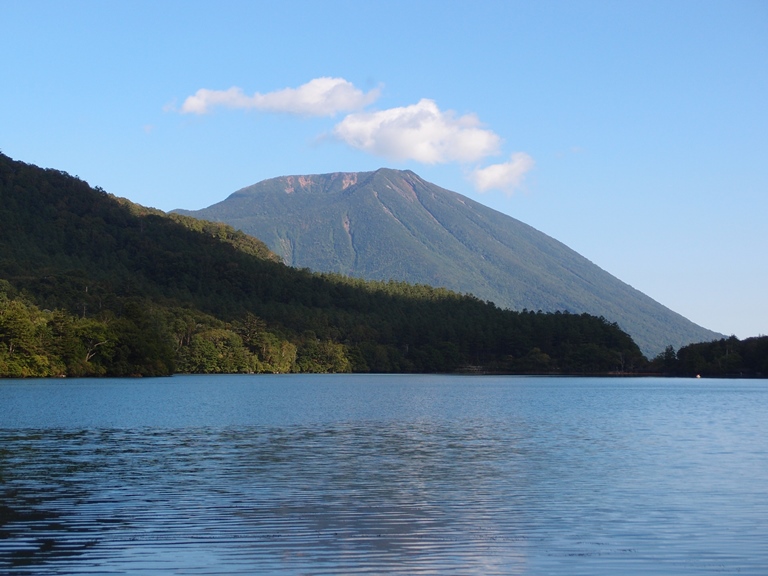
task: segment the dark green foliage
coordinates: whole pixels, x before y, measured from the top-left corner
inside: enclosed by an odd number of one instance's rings
[[[631,338],[612,322],[586,314],[505,311],[488,302],[440,288],[396,282],[368,282],[335,274],[318,274],[285,266],[259,241],[229,227],[145,208],[112,196],[62,172],[40,169],[0,156],[0,279],[0,376],[105,375],[162,375],[176,372],[424,372],[489,371],[523,373],[587,373],[632,372],[646,361]]]
[[[240,190],[223,201],[200,211],[181,213],[226,222],[263,240],[290,265],[383,281],[391,279],[444,287],[492,301],[502,308],[581,312],[606,317],[628,331],[646,354],[655,355],[669,342],[678,346],[721,336],[694,324],[605,272],[561,243],[523,223],[455,193],[426,182],[412,172],[383,169],[374,172],[333,174],[274,178]]]
[[[710,342],[698,343],[682,347],[676,353],[671,346],[651,362],[650,369],[662,373],[681,376],[740,377],[768,377],[768,335],[740,340],[734,336],[730,337]]]

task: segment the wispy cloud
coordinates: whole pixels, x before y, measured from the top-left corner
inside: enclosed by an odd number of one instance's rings
[[[297,88],[288,88],[263,94],[257,92],[251,96],[246,95],[241,88],[233,87],[226,90],[218,90],[200,89],[193,95],[186,98],[181,108],[181,113],[207,114],[214,107],[252,109],[273,112],[289,113],[308,116],[332,116],[340,112],[349,112],[359,110],[372,103],[379,97],[380,89],[375,89],[365,93],[343,78],[320,77],[312,80]]]
[[[478,163],[500,152],[502,140],[495,132],[483,125],[475,114],[460,115],[450,110],[441,110],[434,100],[424,98],[415,104],[374,111],[363,110],[380,98],[380,88],[365,93],[343,78],[319,77],[298,87],[248,95],[238,86],[224,90],[200,89],[193,95],[186,98],[178,111],[184,114],[206,114],[218,107],[237,109],[252,109],[268,112],[330,117],[342,113],[347,114],[332,129],[331,136],[350,146],[373,155],[397,161],[415,161],[427,164],[456,163],[465,165]],[[468,177],[478,191],[500,190],[510,194],[520,186],[525,176],[534,166],[534,160],[525,152],[516,152],[509,161],[475,169],[468,173]],[[177,110],[174,102],[164,109]]]
[[[471,174],[470,177],[478,191],[483,192],[490,190],[501,190],[508,194],[512,194],[521,185],[525,175],[534,167],[535,163],[531,156],[523,152],[518,152],[513,154],[508,162],[490,165],[484,168],[474,170]]]
[[[472,114],[457,117],[452,111],[441,111],[433,100],[423,99],[416,104],[373,112],[361,112],[348,115],[334,128],[334,135],[351,146],[382,157],[397,160],[414,160],[429,164],[452,162],[472,162],[496,153],[502,140],[493,132],[482,127],[477,117]]]

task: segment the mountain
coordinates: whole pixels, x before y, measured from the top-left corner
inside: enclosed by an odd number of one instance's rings
[[[723,336],[698,326],[606,272],[560,242],[515,219],[480,204],[464,196],[432,184],[410,171],[383,169],[372,172],[276,177],[242,189],[220,202],[198,211],[177,210],[182,214],[226,223],[262,240],[289,265],[376,280],[399,280],[446,288],[475,296],[514,310],[568,311],[602,316],[626,330],[650,358],[667,347],[712,340]]]
[[[490,303],[443,289],[392,282],[375,282],[287,267],[260,241],[225,224],[204,221],[139,206],[60,171],[28,165],[0,154],[0,376],[166,375],[175,372],[433,372],[476,371],[572,374],[637,371],[648,365],[634,341],[615,324],[591,315],[505,311]]]

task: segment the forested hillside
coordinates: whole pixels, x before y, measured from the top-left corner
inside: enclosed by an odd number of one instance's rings
[[[623,282],[558,241],[520,221],[482,205],[466,197],[427,182],[411,171],[382,169],[372,172],[275,177],[235,192],[226,199],[203,210],[182,213],[229,224],[259,238],[290,265],[375,280],[395,280],[439,286],[492,301],[500,307],[515,310],[567,311],[602,316],[626,329],[647,356],[655,356],[668,345],[678,346],[723,337],[695,324]]]
[[[0,155],[0,322],[0,376],[105,375],[162,375],[177,372],[276,372],[305,371],[448,372],[462,370],[531,373],[599,373],[634,370],[646,363],[635,342],[614,323],[586,314],[515,312],[443,289],[397,282],[367,282],[286,267],[259,241],[228,226],[147,209],[111,195],[61,171],[38,168]]]

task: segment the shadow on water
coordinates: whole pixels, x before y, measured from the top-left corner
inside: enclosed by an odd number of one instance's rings
[[[0,568],[14,568],[39,566],[49,563],[56,563],[79,556],[99,541],[88,536],[89,530],[85,529],[74,530],[58,521],[58,514],[35,509],[16,509],[0,505],[0,550],[7,559],[0,561]],[[18,500],[17,495],[7,493],[2,495],[4,501]],[[80,538],[74,533],[80,532]]]
[[[88,463],[69,460],[66,454],[59,453],[54,447],[62,440],[69,442],[82,435],[77,433],[42,431],[27,431],[14,433],[0,432],[0,441],[3,447],[0,451],[0,569],[34,568],[79,557],[98,543],[99,530],[95,527],[73,522],[72,513],[77,502],[89,498],[87,487],[74,480],[73,475],[89,467]]]

